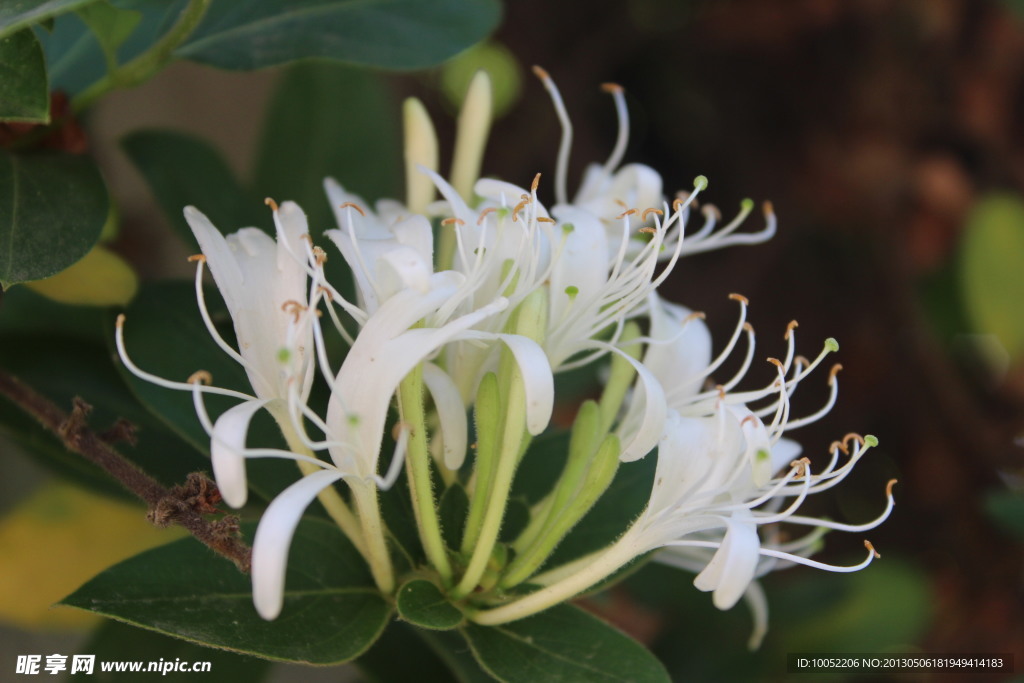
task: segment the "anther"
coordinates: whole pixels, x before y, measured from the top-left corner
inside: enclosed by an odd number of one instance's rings
[[[532,68],[533,73],[542,80],[546,81],[550,80],[550,76],[548,72],[540,66],[534,65]]]
[[[689,314],[682,322],[684,325],[689,322],[696,319],[700,319],[703,320],[707,318],[704,312],[696,311]]]
[[[625,217],[630,215],[634,215],[638,213],[637,209],[631,208],[625,211],[621,214],[616,217],[617,219],[621,219]]]
[[[710,203],[705,205],[702,209],[702,213],[706,215],[711,214],[717,222],[722,220],[722,214],[718,207]]]
[[[656,234],[657,232],[655,228],[651,227],[643,227],[638,230],[638,232],[648,234]]]
[[[834,453],[838,450],[843,452],[844,454],[849,455],[849,450],[843,442],[839,441],[833,441],[830,445],[828,449],[830,453]]]
[[[265,205],[269,206],[273,210],[271,211],[277,212],[279,209],[278,205],[275,200],[267,196],[264,201]]]
[[[517,223],[518,215],[517,217],[518,212],[530,203],[529,196],[519,202],[513,209],[512,214],[512,221]]]
[[[292,314],[296,323],[298,323],[302,312],[303,312],[309,309],[297,301],[293,300],[286,300],[281,306],[281,310]]]
[[[755,415],[748,415],[741,421],[740,425],[741,427],[748,422],[750,422],[756,426],[757,426],[758,420]]]
[[[835,380],[837,375],[843,368],[842,364],[837,363],[832,366],[830,370],[828,383],[830,387]]]
[[[866,540],[864,542],[865,547],[873,554],[874,558],[879,559],[882,557],[873,546],[870,541]]]
[[[895,484],[899,482],[895,478],[888,481],[886,488],[886,493],[887,497],[892,497],[892,491]]]
[[[602,91],[607,93],[612,94],[620,93],[624,91],[623,87],[615,83],[603,83],[600,87]]]
[[[456,217],[451,217],[441,221],[441,226],[457,225],[461,225],[459,226],[466,224],[462,220]]]
[[[316,292],[321,293],[328,302],[333,302],[334,298],[333,292],[323,286],[317,286]]]
[[[195,372],[187,378],[187,383],[192,384],[197,383],[207,385],[212,384],[212,376],[208,371],[200,370]]]
[[[747,306],[749,305],[749,299],[741,294],[736,293],[732,293],[727,297],[731,300],[737,301],[741,303],[742,305]]]
[[[321,247],[317,246],[313,246],[312,251],[315,261],[319,265],[323,265],[327,260],[327,254]]]
[[[613,201],[624,209],[629,209],[628,205],[622,200],[617,198],[613,200]]]
[[[399,439],[400,435],[403,430],[408,430],[411,435],[412,428],[409,424],[399,421],[394,424],[392,431],[392,438],[396,440]]]
[[[748,322],[744,322],[742,329],[751,334],[755,333],[753,326]]]
[[[541,176],[541,173],[537,173],[534,178],[531,184],[531,192],[536,192],[538,188]]]
[[[352,202],[345,202],[340,205],[339,208],[352,208],[356,210],[361,216],[365,217],[366,215],[365,211],[357,204]]]
[[[547,223],[554,224],[558,222],[554,219],[546,217],[538,217],[536,220],[541,223]]]
[[[765,201],[763,204],[763,212],[765,217],[769,217],[774,214],[774,210],[773,205],[771,201]]]
[[[191,255],[186,260],[191,263],[196,262],[206,263],[206,259],[205,255],[200,253],[201,254],[197,254]]]
[[[801,355],[797,355],[794,360],[795,363],[800,364],[804,366],[810,366],[810,360],[805,356]]]
[[[124,324],[126,316],[123,314],[118,314],[117,318],[116,319],[116,327],[118,328],[122,328]]]
[[[726,393],[724,385],[719,384],[714,387],[717,391],[720,400],[724,400],[726,397]]]
[[[792,332],[798,327],[798,323],[796,320],[792,320],[787,326],[786,331],[784,335],[784,339],[788,341],[790,337]]]
[[[843,439],[843,443],[848,446],[851,441],[856,441],[863,448],[865,444],[864,438],[860,435],[856,433],[848,433]]]
[[[491,207],[482,211],[479,216],[477,223],[478,226],[482,225],[483,222],[488,214],[498,211],[496,207]]]
[[[781,370],[785,370],[783,363],[779,360],[770,356],[767,360],[770,363],[774,365]]]
[[[664,212],[661,210],[653,207],[644,210],[641,215],[642,220],[646,221],[649,214],[654,213],[660,216],[664,216]]]
[[[673,211],[680,211],[685,204],[684,199],[680,198],[675,198],[672,203],[672,207]]]

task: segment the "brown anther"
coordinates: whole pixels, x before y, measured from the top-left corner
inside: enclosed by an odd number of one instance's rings
[[[540,223],[547,223],[554,224],[558,222],[554,219],[547,217],[539,217],[535,220]]]
[[[617,219],[621,219],[625,217],[630,215],[634,215],[638,213],[637,209],[631,208],[625,211],[616,217]]]
[[[856,433],[849,433],[842,440],[844,444],[848,447],[850,442],[855,441],[862,447],[866,444],[862,436]]]
[[[613,201],[624,209],[629,209],[628,205],[622,200],[617,198],[613,200]]]
[[[472,450],[476,450],[478,446],[479,445],[475,442],[471,444],[470,444],[469,448]]]
[[[771,201],[765,201],[763,204],[763,212],[766,217],[768,217],[774,214],[773,205]]]
[[[122,328],[124,324],[126,316],[123,313],[118,315],[116,319],[116,327],[118,328]]]
[[[441,226],[458,225],[465,225],[464,221],[456,217],[451,217],[441,221]]]
[[[641,215],[641,219],[646,221],[648,215],[654,213],[660,216],[664,216],[664,212],[659,209],[651,207],[643,211]]]
[[[321,247],[315,246],[311,249],[314,256],[314,259],[317,265],[323,265],[327,260],[327,254]]]
[[[784,335],[784,339],[788,341],[790,338],[792,332],[799,326],[797,320],[792,320],[787,326],[786,331]]]
[[[785,370],[785,367],[781,361],[772,357],[767,358],[767,360],[770,363],[774,365],[781,370]]]
[[[758,423],[758,418],[754,415],[751,414],[746,416],[741,422],[740,425],[741,427],[748,422],[752,423],[756,426]]]
[[[267,196],[264,201],[265,205],[269,206],[273,210],[271,211],[277,212],[279,209],[278,205],[275,200]]]
[[[722,214],[718,207],[712,204],[708,204],[703,207],[702,211],[705,215],[709,214],[713,215],[714,219],[717,221],[722,221]]]
[[[842,364],[836,363],[831,367],[829,374],[829,378],[828,382],[830,386],[834,382],[837,375],[843,368]]]
[[[323,286],[318,286],[316,290],[319,293],[323,294],[324,298],[329,302],[333,302],[334,298],[333,292]]]
[[[186,382],[189,384],[197,383],[207,385],[212,384],[212,375],[207,371],[203,370],[199,370],[190,375]]]
[[[810,360],[805,356],[801,355],[797,355],[794,360],[795,363],[800,364],[804,366],[810,366]]]
[[[534,65],[532,68],[533,73],[539,78],[543,80],[550,80],[550,76],[548,72],[540,66]]]
[[[727,297],[731,300],[739,302],[745,306],[749,305],[749,299],[741,294],[736,293],[732,293]]]
[[[839,441],[833,441],[830,445],[828,449],[830,453],[838,450],[843,452],[844,454],[849,455],[849,450],[843,442]]]
[[[478,226],[482,224],[487,215],[498,210],[496,207],[491,207],[482,211],[479,216],[477,223]]]
[[[685,204],[685,200],[681,198],[675,198],[672,203],[672,207],[673,211],[679,211]]]
[[[531,198],[527,197],[521,200],[513,209],[512,214],[512,221],[517,223],[518,217],[518,212],[530,203],[530,199]]]
[[[726,397],[726,393],[724,385],[719,384],[715,386],[715,390],[716,389],[718,393],[719,399],[724,400]]]
[[[191,263],[196,262],[206,263],[206,258],[204,254],[200,253],[198,254],[190,255],[186,260]]]
[[[315,246],[313,240],[312,236],[308,233],[303,233],[300,237],[300,239],[306,242],[311,248]]]
[[[744,322],[742,329],[749,333],[750,334],[755,334],[755,332],[753,326],[748,322]]]
[[[615,83],[603,83],[600,87],[602,91],[611,94],[615,94],[623,92],[623,87]]]
[[[888,481],[886,488],[886,493],[887,497],[892,497],[893,494],[892,491],[895,484],[899,482],[895,478]]]
[[[871,543],[870,541],[866,540],[864,542],[865,547],[873,554],[875,559],[880,559],[881,555],[877,551]]]
[[[322,318],[323,314],[322,310],[316,309],[315,312],[316,317],[318,318]]]
[[[639,233],[652,234],[656,234],[657,232],[655,228],[651,227],[643,227],[638,230]]]
[[[299,302],[294,300],[286,300],[281,306],[281,310],[290,313],[294,316],[294,321],[298,324],[302,312],[303,312],[309,309]]]
[[[810,460],[806,457],[790,462],[790,467],[797,470],[796,474],[797,478],[803,477],[807,476],[810,464]]]
[[[400,421],[395,423],[392,429],[392,439],[398,440],[402,431],[407,429],[411,435],[412,427],[408,424]]]
[[[534,178],[531,184],[531,192],[535,193],[538,189],[541,176],[541,173],[537,173]]]
[[[703,320],[707,318],[704,312],[696,311],[690,314],[685,318],[683,319],[682,323],[685,324],[692,320],[699,319]]]
[[[356,210],[360,215],[365,217],[366,215],[365,211],[357,204],[352,202],[345,202],[338,207],[342,209],[347,208],[352,208]]]

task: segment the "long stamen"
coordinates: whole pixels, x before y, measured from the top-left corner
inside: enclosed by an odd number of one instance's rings
[[[536,76],[540,78],[548,92],[554,106],[562,129],[562,133],[557,160],[555,190],[557,203],[562,204],[568,203],[567,181],[568,163],[573,134],[572,126],[565,106],[559,91],[547,71],[538,66],[534,66],[533,70]]]
[[[618,167],[625,153],[629,136],[629,118],[623,88],[615,83],[606,83],[601,86],[603,91],[612,95],[614,99],[619,126],[616,142],[612,152],[603,167],[604,173],[611,174]]]

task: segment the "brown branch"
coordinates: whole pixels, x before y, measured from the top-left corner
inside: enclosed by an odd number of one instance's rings
[[[179,524],[205,545],[232,562],[243,572],[248,572],[251,564],[251,550],[239,537],[238,517],[233,516],[211,521],[202,516],[216,511],[215,504],[221,499],[214,483],[201,473],[190,473],[186,483],[169,490],[111,447],[111,441],[134,442],[134,428],[121,419],[101,437],[89,428],[86,418],[92,408],[80,398],[74,398],[72,412],[68,414],[15,377],[0,368],[0,392],[21,409],[35,418],[43,427],[57,435],[68,449],[81,455],[119,481],[122,485],[149,505],[148,519],[158,527]]]

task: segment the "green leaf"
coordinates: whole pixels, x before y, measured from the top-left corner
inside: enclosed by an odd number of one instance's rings
[[[985,497],[984,504],[986,512],[999,528],[1008,534],[1018,539],[1024,540],[1024,493],[1016,491],[1008,491],[1002,490],[988,493]]]
[[[150,631],[133,627],[116,621],[106,621],[94,632],[90,639],[76,651],[95,655],[98,661],[122,661],[128,659],[138,661],[166,663],[168,667],[178,662],[210,662],[210,672],[161,672],[159,680],[171,683],[186,683],[198,681],[216,681],[224,683],[256,683],[265,679],[270,672],[270,665],[268,661],[240,655],[223,650],[215,650]],[[95,666],[93,674],[79,673],[71,676],[70,680],[85,682],[100,680],[97,674],[100,668]]]
[[[62,601],[62,603],[197,643],[269,659],[317,664],[336,664],[358,657],[379,637],[390,617],[390,607],[375,589],[368,569],[359,553],[332,523],[307,519],[301,523],[292,542],[282,615],[269,623],[258,616],[252,604],[250,578],[191,538],[137,555],[100,574]]]
[[[137,27],[142,19],[142,14],[138,11],[122,9],[115,7],[105,0],[94,3],[78,11],[79,16],[91,30],[107,58],[108,66],[117,66],[117,51]]]
[[[494,29],[500,17],[500,4],[495,0],[240,0],[230,3],[213,3],[199,28],[177,52],[178,56],[221,68],[247,70],[277,65],[308,58],[319,58],[392,69],[420,69],[439,63],[482,39]]]
[[[398,109],[378,75],[329,63],[312,63],[295,66],[286,72],[270,103],[265,120],[254,180],[257,195],[297,201],[307,214],[314,236],[336,225],[323,188],[323,179],[331,175],[347,189],[368,201],[397,194],[401,169],[400,130],[397,115]],[[329,265],[343,259],[329,259]]]
[[[408,622],[423,628],[438,630],[449,630],[455,628],[463,622],[464,616],[460,609],[451,603],[435,584],[425,579],[412,579],[401,586],[397,594],[396,605],[399,615]]]
[[[217,150],[201,139],[181,133],[167,130],[145,130],[132,133],[121,140],[122,147],[136,166],[142,173],[173,226],[186,243],[198,251],[198,245],[183,215],[184,206],[193,205],[209,217],[213,224],[227,235],[244,226],[257,225],[271,231],[273,225],[271,213],[256,196],[242,187]]]
[[[0,6],[0,37],[8,35],[20,29],[89,4],[96,0],[5,0]]]
[[[372,647],[354,662],[366,679],[375,683],[406,683],[410,681],[446,681],[452,679],[452,673],[446,664],[420,636],[421,630],[399,621],[394,621]]]
[[[1024,317],[1020,312],[1020,303],[1024,298],[1024,280],[1021,269],[1021,256],[1024,252],[1024,201],[1019,195],[995,194],[981,199],[972,210],[967,222],[962,248],[960,268],[962,293],[968,314],[976,332],[995,335],[1010,356],[1015,358],[1024,352]]]
[[[55,274],[82,258],[97,241],[108,214],[108,195],[98,169],[89,157],[55,153],[42,153],[27,155],[12,155],[0,149],[0,286],[5,289],[17,283],[44,278]]]
[[[25,29],[0,39],[0,121],[15,121],[35,123],[49,123],[49,87],[44,54],[39,42],[31,29]]]
[[[445,490],[438,505],[442,532],[446,545],[453,550],[458,550],[461,546],[463,531],[469,506],[468,497],[464,488],[461,484],[456,482]]]
[[[566,430],[548,430],[532,441],[517,470],[511,493],[512,497],[522,498],[529,504],[535,504],[551,491],[564,467],[568,454],[570,433]]]
[[[618,681],[636,683],[670,681],[669,676],[660,662],[639,643],[602,621],[573,606],[563,604],[536,615],[503,625],[488,627],[471,624],[462,631],[481,666],[501,681],[531,683],[538,680],[589,683]]]

